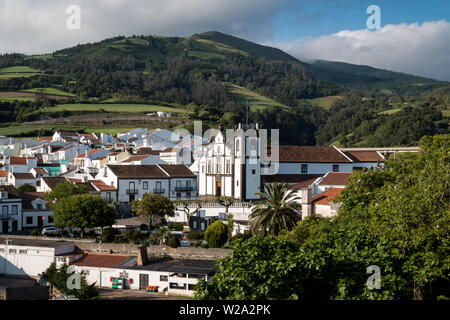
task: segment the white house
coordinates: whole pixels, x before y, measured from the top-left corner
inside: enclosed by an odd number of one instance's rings
[[[117,187],[118,197],[118,201],[123,202],[132,202],[130,201],[141,199],[145,193],[152,193],[161,194],[171,199],[195,199],[197,196],[197,191],[196,176],[184,165],[162,165],[106,165],[97,175],[95,180],[102,180],[107,186]]]
[[[22,200],[17,194],[17,190],[12,186],[0,186],[0,233],[16,232],[22,230]]]

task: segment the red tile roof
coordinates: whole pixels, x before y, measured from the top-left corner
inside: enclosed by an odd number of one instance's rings
[[[355,162],[384,162],[384,159],[378,152],[374,151],[345,151],[344,153],[351,159]]]
[[[183,178],[185,177],[190,178],[194,178],[197,176],[185,165],[178,165],[160,164],[159,167],[160,167],[172,177],[177,178]]]
[[[71,263],[71,264],[79,266],[102,267],[112,267],[116,266],[120,264],[124,261],[129,258],[129,256],[123,255],[117,255],[97,254],[85,254],[79,259]]]
[[[0,177],[8,177],[9,172],[7,171],[0,171]]]
[[[325,177],[319,184],[320,185],[346,185],[352,173],[342,172],[329,172]]]
[[[312,203],[316,205],[329,205],[331,201],[342,193],[340,192],[344,189],[342,188],[330,188],[321,194],[316,196],[312,199]]]
[[[142,179],[149,178],[169,178],[169,176],[160,168],[156,165],[106,165],[113,173],[115,175],[119,178],[144,178]]]
[[[102,191],[116,191],[117,189],[115,187],[111,186],[109,186],[102,181],[100,180],[91,180],[93,181],[88,181],[90,182],[96,187]]]
[[[300,162],[305,163],[348,163],[353,162],[345,156],[338,150],[333,147],[325,146],[279,146],[279,162],[292,163],[296,163]]]
[[[13,165],[27,165],[27,159],[33,159],[35,158],[27,157],[10,157],[10,164]]]
[[[146,154],[142,155],[133,155],[126,159],[127,160],[122,161],[122,163],[127,163],[137,161],[139,161],[146,158],[150,157],[152,155]]]

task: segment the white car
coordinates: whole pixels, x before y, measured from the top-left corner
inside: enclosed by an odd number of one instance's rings
[[[52,235],[57,234],[60,229],[56,227],[47,227],[42,230],[42,235]]]

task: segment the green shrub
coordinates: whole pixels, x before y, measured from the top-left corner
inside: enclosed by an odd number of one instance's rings
[[[186,237],[188,238],[186,239],[193,241],[197,240],[201,240],[203,238],[203,234],[200,232],[193,232],[195,231],[187,233]]]
[[[184,229],[184,227],[182,223],[174,222],[176,223],[169,222],[168,225],[169,230],[176,231],[183,231]]]
[[[38,230],[35,229],[34,231],[33,229],[30,235],[33,236],[39,236],[39,234]]]
[[[103,231],[101,239],[101,241],[105,243],[112,242],[115,240],[115,237],[118,232],[117,229],[113,228],[104,228]]]
[[[127,242],[132,242],[134,243],[138,241],[142,237],[141,233],[139,229],[138,230],[130,229],[132,230],[128,230],[123,233],[123,240]]]
[[[170,235],[169,238],[168,242],[168,246],[172,248],[176,248],[180,246],[180,242],[177,236],[175,235]]]
[[[205,234],[205,240],[207,243],[209,248],[221,248],[226,242],[228,238],[228,231],[227,226],[220,221],[216,221],[207,228]]]
[[[249,230],[245,230],[243,233],[239,233],[235,235],[231,238],[230,242],[237,240],[239,240],[239,239],[243,241],[247,240],[247,239],[251,238],[252,235],[250,231]]]
[[[200,248],[208,248],[208,246],[206,242],[201,240],[199,240],[195,242],[194,245],[195,247]]]

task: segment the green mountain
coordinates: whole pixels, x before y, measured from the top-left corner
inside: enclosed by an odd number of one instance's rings
[[[120,36],[93,43],[83,44],[44,55],[30,56],[19,54],[7,54],[0,56],[0,123],[18,122],[51,119],[91,113],[147,113],[167,107],[184,119],[202,119],[215,126],[220,120],[224,126],[232,126],[245,119],[246,103],[250,105],[250,119],[267,128],[284,128],[280,138],[284,144],[328,144],[338,140],[343,144],[372,144],[385,138],[392,128],[408,116],[408,123],[419,113],[400,111],[407,106],[424,105],[431,106],[427,133],[446,130],[446,123],[433,110],[441,111],[448,114],[448,83],[369,67],[336,62],[318,61],[312,64],[301,62],[283,51],[218,32],[208,32],[188,37],[133,36],[129,37]],[[409,133],[399,144],[416,143],[418,134]],[[365,135],[376,134],[377,138],[365,139]],[[388,115],[394,115],[397,122],[392,122]],[[130,120],[126,125],[138,125]],[[99,125],[107,120],[99,120]]]

